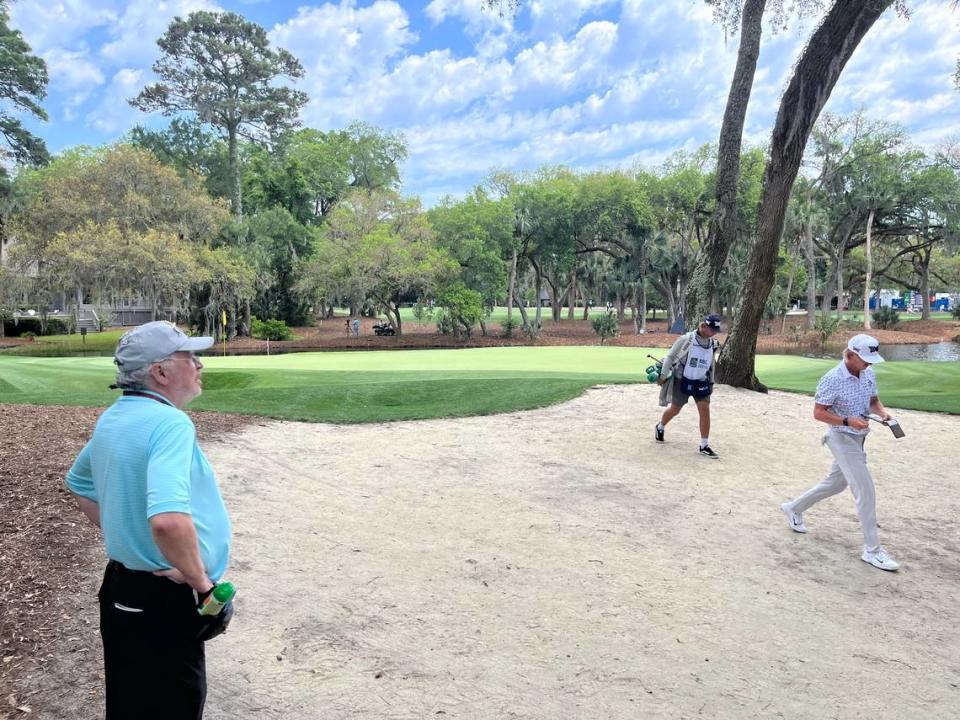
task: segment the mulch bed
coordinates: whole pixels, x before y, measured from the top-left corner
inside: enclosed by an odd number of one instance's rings
[[[530,342],[518,330],[512,338],[501,337],[499,324],[488,324],[488,336],[477,333],[467,339],[437,334],[432,325],[420,327],[414,323],[405,324],[402,336],[379,337],[372,334],[373,319],[363,318],[359,338],[344,333],[342,318],[327,320],[315,327],[293,328],[298,340],[269,342],[271,353],[308,350],[376,350],[526,346],[600,345],[600,341],[588,320],[563,321],[556,324],[546,312],[542,319],[543,329],[539,340]],[[874,329],[869,332],[884,344],[923,344],[948,340],[960,333],[960,323],[940,320],[902,322],[897,330]],[[771,321],[762,324],[757,343],[758,352],[768,352],[806,350],[813,352],[819,350],[819,340],[815,331],[805,331],[797,339],[791,326],[805,322],[805,316],[794,319],[788,318],[784,334],[780,332],[781,320]],[[606,341],[608,346],[669,348],[678,336],[670,334],[664,320],[648,321],[646,334],[636,335],[632,320],[621,323],[619,336]],[[235,338],[227,343],[227,352],[236,354],[267,352],[267,341],[251,338]],[[854,327],[843,327],[836,332],[827,345],[830,350],[842,348],[850,337],[864,331]],[[719,334],[718,338],[722,343],[726,338],[726,334]],[[218,347],[209,353],[216,354]]]
[[[85,520],[62,481],[75,456],[89,438],[101,409],[0,404],[0,657],[0,717],[81,718],[99,717],[102,706],[102,676],[96,593],[104,557],[97,529]],[[260,418],[199,412],[191,414],[202,440],[230,433]]]

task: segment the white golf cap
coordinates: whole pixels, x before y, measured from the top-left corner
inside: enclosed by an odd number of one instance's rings
[[[121,338],[114,353],[114,361],[123,371],[132,371],[153,364],[179,351],[194,352],[209,349],[214,342],[212,337],[190,337],[170,322],[163,321],[155,321],[137,327],[127,332]]]
[[[873,364],[884,362],[884,360],[879,353],[879,341],[874,337],[864,334],[858,334],[848,341],[847,349],[854,352],[864,361],[868,363]]]

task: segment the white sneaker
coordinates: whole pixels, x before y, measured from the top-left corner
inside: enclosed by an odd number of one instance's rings
[[[862,556],[862,560],[875,567],[887,571],[897,571],[899,568],[899,564],[891,558],[882,546],[879,550],[872,552],[865,550]]]
[[[795,512],[788,507],[789,503],[783,503],[780,507],[787,519],[791,530],[798,533],[806,533],[807,531],[803,519],[803,514]]]

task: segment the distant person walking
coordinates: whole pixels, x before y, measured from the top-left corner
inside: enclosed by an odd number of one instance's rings
[[[874,480],[867,466],[864,445],[869,429],[864,414],[873,413],[885,420],[892,418],[878,397],[876,378],[871,366],[884,361],[879,352],[879,342],[872,336],[861,334],[850,339],[841,362],[819,380],[815,395],[814,418],[828,426],[822,441],[831,451],[834,461],[829,473],[821,482],[794,500],[780,505],[793,532],[807,533],[803,514],[816,503],[841,492],[849,486],[854,498],[864,538],[863,561],[882,570],[895,571],[900,567],[879,543]]]
[[[203,618],[197,610],[223,576],[229,557],[232,529],[211,467],[198,444],[194,425],[182,409],[201,393],[202,362],[193,353],[212,347],[212,337],[190,337],[168,322],[150,322],[126,333],[120,340],[113,359],[118,366],[116,384],[124,394],[98,418],[91,440],[79,453],[64,482],[89,520],[101,528],[108,561],[99,596],[106,693],[106,720],[199,720],[202,716],[207,691],[204,642],[224,631],[233,613],[232,601],[217,615]]]
[[[353,333],[354,337],[359,337],[360,332],[361,322],[359,318],[355,318],[352,323]]]
[[[710,397],[712,393],[715,364],[714,359],[718,345],[714,337],[720,331],[721,319],[717,314],[709,314],[701,321],[696,329],[683,335],[674,343],[663,362],[658,383],[661,387],[659,406],[667,407],[655,429],[655,441],[665,442],[665,426],[679,414],[688,400],[692,397],[698,410],[700,435],[699,454],[712,459],[719,459],[719,455],[710,447],[709,438],[711,424],[710,413]]]

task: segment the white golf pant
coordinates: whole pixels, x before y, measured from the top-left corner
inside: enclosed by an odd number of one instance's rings
[[[829,431],[823,440],[834,456],[834,461],[829,474],[818,484],[792,502],[789,508],[801,514],[818,502],[841,492],[849,485],[855,501],[858,515],[864,536],[864,546],[867,551],[876,551],[880,548],[876,516],[876,496],[874,482],[866,463],[866,455],[863,448],[866,435]]]

